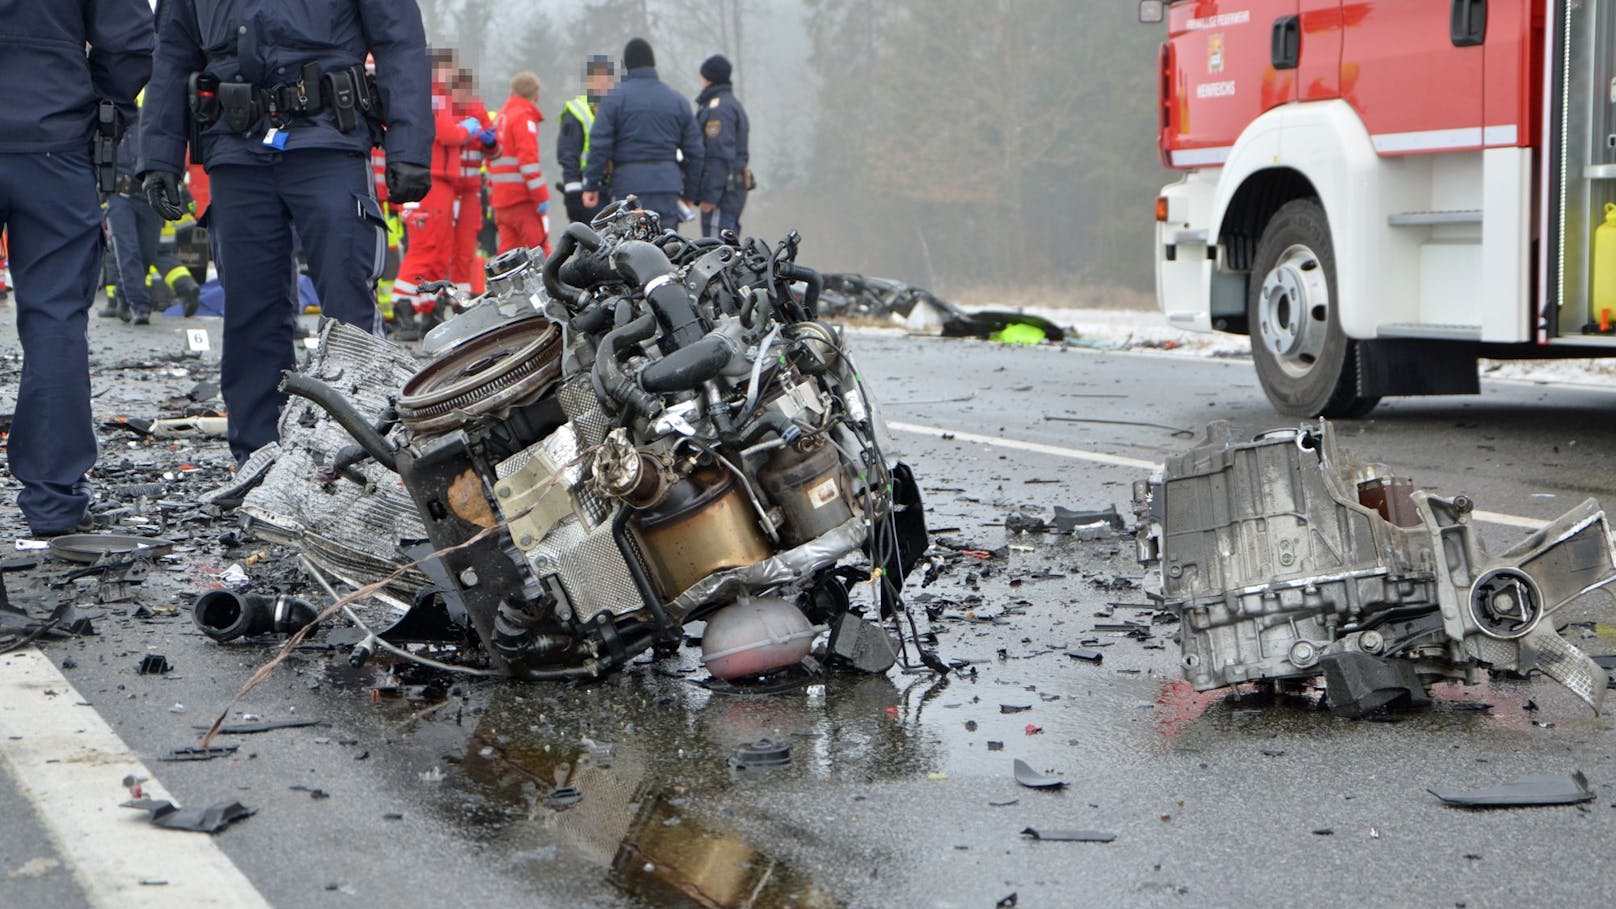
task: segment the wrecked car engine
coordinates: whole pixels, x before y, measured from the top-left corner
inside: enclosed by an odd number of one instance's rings
[[[297,397],[283,421],[282,460],[299,448],[297,426],[314,404],[352,438],[340,449],[294,459],[305,483],[313,469],[332,494],[350,501],[324,516],[340,522],[365,500],[407,494],[428,545],[409,552],[451,613],[466,615],[495,668],[519,678],[554,679],[594,677],[651,648],[677,650],[687,623],[706,621],[702,662],[720,680],[754,676],[799,664],[820,632],[831,631],[830,655],[873,672],[889,668],[897,654],[881,622],[901,609],[901,586],[927,542],[918,488],[906,465],[888,460],[884,426],[836,330],[817,318],[818,273],[796,264],[797,235],[773,247],[758,239],[693,240],[662,232],[655,215],[615,203],[588,225],[573,224],[543,263],[519,249],[490,262],[490,294],[432,332],[422,346],[436,357],[390,392],[354,383],[340,365],[287,376],[282,389]],[[323,568],[354,568],[330,546],[312,546],[306,528],[295,540]],[[356,523],[347,550],[377,549]],[[871,580],[871,602],[854,605],[853,585]],[[243,511],[264,517],[263,492],[250,494]],[[391,508],[375,529],[403,533]]]
[[[1164,471],[1135,487],[1141,561],[1151,574],[1152,596],[1182,618],[1181,661],[1185,678],[1202,691],[1256,681],[1306,680],[1324,674],[1328,704],[1338,712],[1357,716],[1442,678],[1476,684],[1482,668],[1525,673],[1538,669],[1599,710],[1605,693],[1605,672],[1557,633],[1551,618],[1559,608],[1616,580],[1616,549],[1605,513],[1590,499],[1496,557],[1485,552],[1468,520],[1474,505],[1464,495],[1446,499],[1420,490],[1382,466],[1352,462],[1338,450],[1330,425],[1323,421],[1238,441],[1228,423],[1213,423],[1203,444],[1167,461]]]

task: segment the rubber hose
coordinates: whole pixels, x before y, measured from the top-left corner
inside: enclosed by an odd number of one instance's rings
[[[647,302],[662,324],[673,349],[681,348],[700,340],[708,334],[710,327],[696,309],[694,302],[683,286],[673,281],[660,284],[647,294]]]
[[[197,627],[212,639],[221,643],[244,637],[271,633],[291,634],[314,623],[318,615],[316,608],[305,600],[281,596],[275,597],[253,594],[242,594],[221,588],[201,595],[194,604],[193,619]]]
[[[802,281],[806,285],[802,305],[808,319],[818,319],[818,301],[824,285],[823,277],[818,271],[792,263],[781,268],[781,276],[790,281]]]
[[[614,400],[648,416],[660,408],[660,401],[635,384],[623,371],[618,360],[621,350],[629,344],[644,341],[656,333],[656,320],[653,313],[647,313],[630,322],[612,330],[603,337],[594,362],[593,374],[597,387]]]
[[[390,471],[397,473],[395,448],[369,423],[362,418],[349,402],[330,386],[320,380],[288,370],[283,372],[279,388],[281,392],[307,399],[324,410],[375,460]]]
[[[645,367],[638,376],[640,386],[649,392],[660,393],[691,390],[718,375],[734,356],[735,352],[728,338],[720,334],[710,334],[699,341],[684,347]]]
[[[580,223],[572,223],[556,242],[553,252],[545,262],[542,273],[545,288],[550,296],[561,301],[569,308],[576,307],[582,296],[584,290],[563,283],[559,276],[561,268],[580,247],[591,251],[598,250],[602,244],[601,237],[587,225]]]

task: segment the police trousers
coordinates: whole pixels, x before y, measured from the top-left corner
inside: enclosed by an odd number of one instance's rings
[[[7,455],[10,473],[23,484],[17,502],[33,534],[50,535],[71,532],[84,517],[92,497],[85,474],[95,463],[99,449],[91,417],[87,322],[101,268],[101,213],[89,150],[69,153],[0,154],[0,225],[9,232],[9,251],[23,361]]]
[[[374,290],[386,258],[386,226],[375,198],[369,157],[339,150],[303,150],[279,154],[260,165],[221,165],[210,170],[212,197],[208,220],[221,264],[225,306],[220,388],[229,413],[228,442],[238,464],[260,447],[278,439],[278,419],[286,397],[277,390],[281,372],[294,366],[295,313],[288,301],[297,299],[293,230],[308,260],[310,275],[324,315],[375,333],[381,329]]]

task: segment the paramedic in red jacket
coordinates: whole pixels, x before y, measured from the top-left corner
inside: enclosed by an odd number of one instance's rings
[[[485,162],[496,155],[496,136],[493,120],[481,99],[476,96],[474,78],[470,70],[462,68],[457,70],[450,88],[451,108],[455,119],[472,131],[474,137],[461,148],[460,166],[454,184],[456,200],[454,238],[449,265],[449,279],[453,281],[464,299],[482,291],[483,269],[478,252],[478,239],[484,227],[483,173]]]
[[[432,96],[434,139],[431,164],[432,188],[414,209],[406,212],[404,220],[408,229],[408,247],[394,287],[395,305],[407,302],[415,313],[426,314],[434,309],[435,297],[419,292],[420,284],[448,279],[455,240],[456,182],[461,176],[463,147],[478,142],[482,126],[475,118],[454,116],[448,85],[455,75],[455,63],[451,51],[434,50]],[[401,321],[413,321],[401,315]]]
[[[500,253],[515,248],[542,248],[547,257],[549,253],[548,228],[549,189],[542,174],[538,141],[539,122],[543,119],[538,106],[540,79],[532,72],[520,72],[512,80],[512,93],[495,120],[499,154],[490,164],[489,175]]]

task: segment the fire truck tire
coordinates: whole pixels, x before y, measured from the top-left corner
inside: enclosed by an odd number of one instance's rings
[[[1328,220],[1318,200],[1304,197],[1285,204],[1269,219],[1256,249],[1248,295],[1248,320],[1254,363],[1261,386],[1275,409],[1286,416],[1352,418],[1368,415],[1380,398],[1357,395],[1358,347],[1341,331],[1335,300],[1335,264]]]

